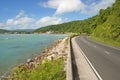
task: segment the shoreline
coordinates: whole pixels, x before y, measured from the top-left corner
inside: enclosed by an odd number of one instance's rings
[[[66,51],[67,47],[67,43],[65,43],[65,42],[67,38],[66,36],[65,38],[61,39],[55,41],[54,44],[49,47],[42,52],[38,55],[35,57],[27,59],[26,62],[19,64],[13,68],[12,69],[11,71],[13,72],[8,73],[8,75],[0,77],[2,78],[0,79],[4,79],[2,80],[7,79],[10,77],[10,75],[15,74],[15,69],[17,68],[26,67],[31,71],[36,68],[43,63],[44,63],[45,58],[46,59],[50,60],[54,60],[59,58],[64,57],[66,58],[67,56],[67,49]]]
[[[62,39],[57,39],[59,40],[55,40],[53,44],[39,53],[39,54],[36,55],[32,54],[33,55],[26,59],[23,59],[23,61],[17,64],[16,64],[12,67],[3,72],[0,73],[0,80],[5,77],[9,75],[10,75],[14,68],[18,67],[19,66],[26,65],[24,64],[28,63],[28,61],[34,60],[34,59],[38,57],[38,58],[42,56],[42,54],[46,55],[43,53],[48,53],[46,51],[50,49],[52,48],[50,47],[54,47],[57,43],[55,42],[57,42]]]

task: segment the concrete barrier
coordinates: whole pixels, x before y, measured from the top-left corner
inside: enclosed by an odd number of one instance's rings
[[[67,64],[66,76],[66,80],[73,80],[72,65],[71,54],[71,39],[68,44],[68,51]]]

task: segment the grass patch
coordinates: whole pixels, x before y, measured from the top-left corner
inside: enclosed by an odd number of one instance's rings
[[[103,43],[113,46],[118,47],[120,48],[120,42],[118,42],[114,40],[106,38],[100,38],[92,36],[89,37],[89,38]]]
[[[70,38],[74,38],[72,37],[78,36],[81,34],[79,33],[72,33],[67,36]]]
[[[66,72],[62,69],[64,69],[64,59],[62,58],[60,59],[55,60],[49,61],[51,60],[45,60],[44,63],[40,64],[38,67],[31,71],[28,69],[26,68],[28,67],[22,66],[21,68],[17,68],[15,71],[15,73],[10,76],[11,80],[65,80],[66,78]]]

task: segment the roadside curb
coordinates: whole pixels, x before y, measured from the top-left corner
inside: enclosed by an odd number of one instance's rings
[[[103,80],[102,79],[101,77],[93,66],[92,64],[84,53],[80,48],[80,50],[81,52],[84,57],[90,66],[92,70],[93,70],[95,74],[98,78],[99,80]]]
[[[80,80],[102,80],[102,79],[97,72],[90,62],[81,49],[78,45],[75,40],[76,37],[74,37],[74,39],[73,37],[71,41],[72,41],[73,52],[75,53],[73,53],[75,57],[76,64],[79,76],[78,76]]]
[[[66,76],[66,80],[73,80],[73,76],[72,67],[72,62],[71,49],[71,38],[68,43],[68,51],[67,64]]]

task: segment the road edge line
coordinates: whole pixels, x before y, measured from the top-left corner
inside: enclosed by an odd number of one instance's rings
[[[96,70],[93,66],[92,64],[84,53],[80,47],[79,48],[82,54],[92,69],[95,74],[98,78],[99,80],[103,80]],[[77,38],[76,36],[75,40]],[[77,45],[78,47],[78,44]]]

